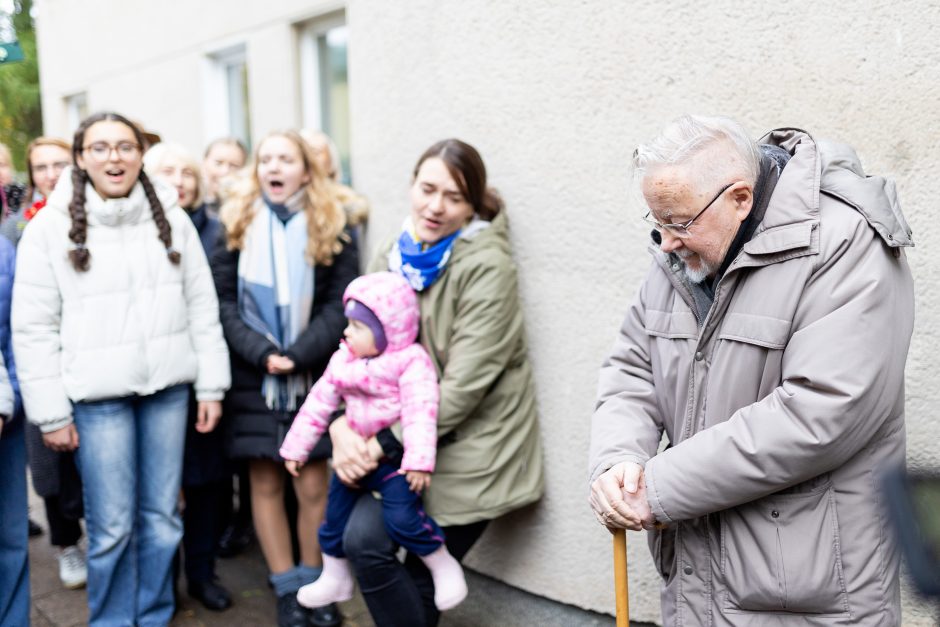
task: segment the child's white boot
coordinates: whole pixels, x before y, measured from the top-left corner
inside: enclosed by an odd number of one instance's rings
[[[315,581],[300,588],[297,593],[297,601],[302,606],[310,608],[320,607],[334,603],[346,601],[353,597],[354,583],[347,559],[335,557],[323,554],[323,568],[320,577]]]
[[[436,607],[442,612],[453,608],[460,604],[466,597],[468,592],[467,586],[462,568],[459,562],[447,551],[446,546],[443,545],[432,553],[420,557],[429,570],[432,576],[435,590],[434,598]]]

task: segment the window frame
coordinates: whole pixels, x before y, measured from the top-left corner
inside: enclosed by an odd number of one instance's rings
[[[241,42],[205,53],[203,69],[203,97],[204,109],[203,116],[205,133],[204,144],[221,137],[236,137],[242,141],[250,151],[252,144],[251,96],[249,76],[247,43]],[[242,89],[245,95],[245,102],[234,102],[232,96],[231,70],[236,67],[241,67],[244,73]],[[236,127],[236,118],[244,119]]]

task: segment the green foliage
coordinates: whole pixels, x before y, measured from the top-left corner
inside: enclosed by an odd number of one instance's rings
[[[25,151],[29,141],[42,134],[42,123],[39,80],[35,30],[31,15],[32,0],[18,0],[15,4],[14,25],[20,45],[25,57],[25,61],[0,65],[0,141],[8,146],[12,152],[15,170],[25,172]]]

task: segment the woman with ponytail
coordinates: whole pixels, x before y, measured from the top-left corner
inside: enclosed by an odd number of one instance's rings
[[[211,431],[221,417],[221,400],[229,384],[228,354],[218,319],[218,301],[197,231],[178,203],[175,190],[153,184],[142,170],[141,150],[145,143],[139,128],[118,113],[98,113],[82,121],[72,144],[73,167],[64,173],[43,210],[34,217],[20,239],[12,318],[13,342],[23,400],[28,418],[40,427],[46,445],[56,451],[76,451],[83,487],[88,546],[88,596],[90,625],[169,624],[174,609],[170,567],[183,530],[177,508],[190,388],[194,384],[200,425]]]
[[[516,271],[510,252],[508,225],[501,199],[488,185],[484,162],[475,147],[454,138],[435,143],[422,154],[414,168],[410,196],[410,211],[400,231],[387,240],[368,269],[401,273],[417,293],[421,317],[419,341],[429,353],[440,380],[437,463],[430,487],[422,494],[426,511],[443,527],[447,551],[460,561],[479,538],[491,520],[538,500],[542,494],[543,477],[532,370],[528,357]],[[432,626],[440,620],[432,577],[422,560],[410,551],[403,563],[398,560],[398,545],[389,537],[382,519],[382,507],[370,493],[360,497],[346,527],[342,545],[376,625]],[[395,463],[401,460],[403,446],[388,429],[366,441],[341,418],[332,422],[333,470],[344,484],[355,485],[385,457]]]
[[[334,185],[320,168],[307,143],[295,131],[281,131],[270,134],[258,144],[248,176],[235,184],[220,213],[227,240],[213,251],[212,267],[220,302],[222,322],[231,353],[233,385],[225,400],[229,452],[234,459],[248,459],[252,510],[255,530],[271,576],[270,581],[278,598],[278,626],[336,625],[341,621],[334,604],[308,612],[297,604],[296,590],[319,577],[322,562],[316,531],[323,519],[327,490],[329,438],[322,439],[292,484],[298,502],[299,564],[293,558],[289,518],[284,501],[287,476],[279,450],[294,417],[313,383],[320,377],[340,341],[346,324],[342,299],[345,288],[358,273],[358,254],[348,230],[344,211]]]

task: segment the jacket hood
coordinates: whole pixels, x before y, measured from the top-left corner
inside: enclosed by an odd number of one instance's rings
[[[400,350],[414,343],[417,339],[420,315],[417,296],[404,277],[399,274],[390,272],[379,272],[358,277],[347,286],[343,298],[344,305],[351,299],[358,301],[370,309],[382,324],[388,344],[385,352]]]
[[[468,226],[464,228],[454,245],[451,258],[448,263],[452,265],[483,251],[499,250],[507,255],[511,254],[508,230],[508,222],[503,209],[490,221],[475,218]]]
[[[791,128],[783,128],[772,131],[760,139],[759,143],[775,145],[787,150],[794,158],[787,164],[773,195],[798,194],[802,196],[797,203],[784,203],[790,207],[803,209],[803,218],[818,219],[819,193],[834,197],[854,207],[890,247],[913,246],[911,230],[902,213],[894,181],[880,176],[867,176],[855,151],[848,145],[828,140],[816,140],[805,131]],[[812,178],[814,186],[801,186],[803,191],[796,191],[787,186],[793,174]],[[798,215],[766,216],[762,229],[776,226],[783,220],[799,221]]]
[[[94,189],[90,182],[86,183],[85,204],[89,224],[111,226],[148,221],[152,220],[152,213],[142,184],[138,180],[126,198],[102,199]],[[48,198],[47,207],[69,216],[69,205],[72,199],[73,189],[71,174],[74,166],[69,166],[63,171],[55,188]],[[158,179],[151,179],[158,198],[163,206],[165,214],[178,205],[178,196],[175,190]]]

